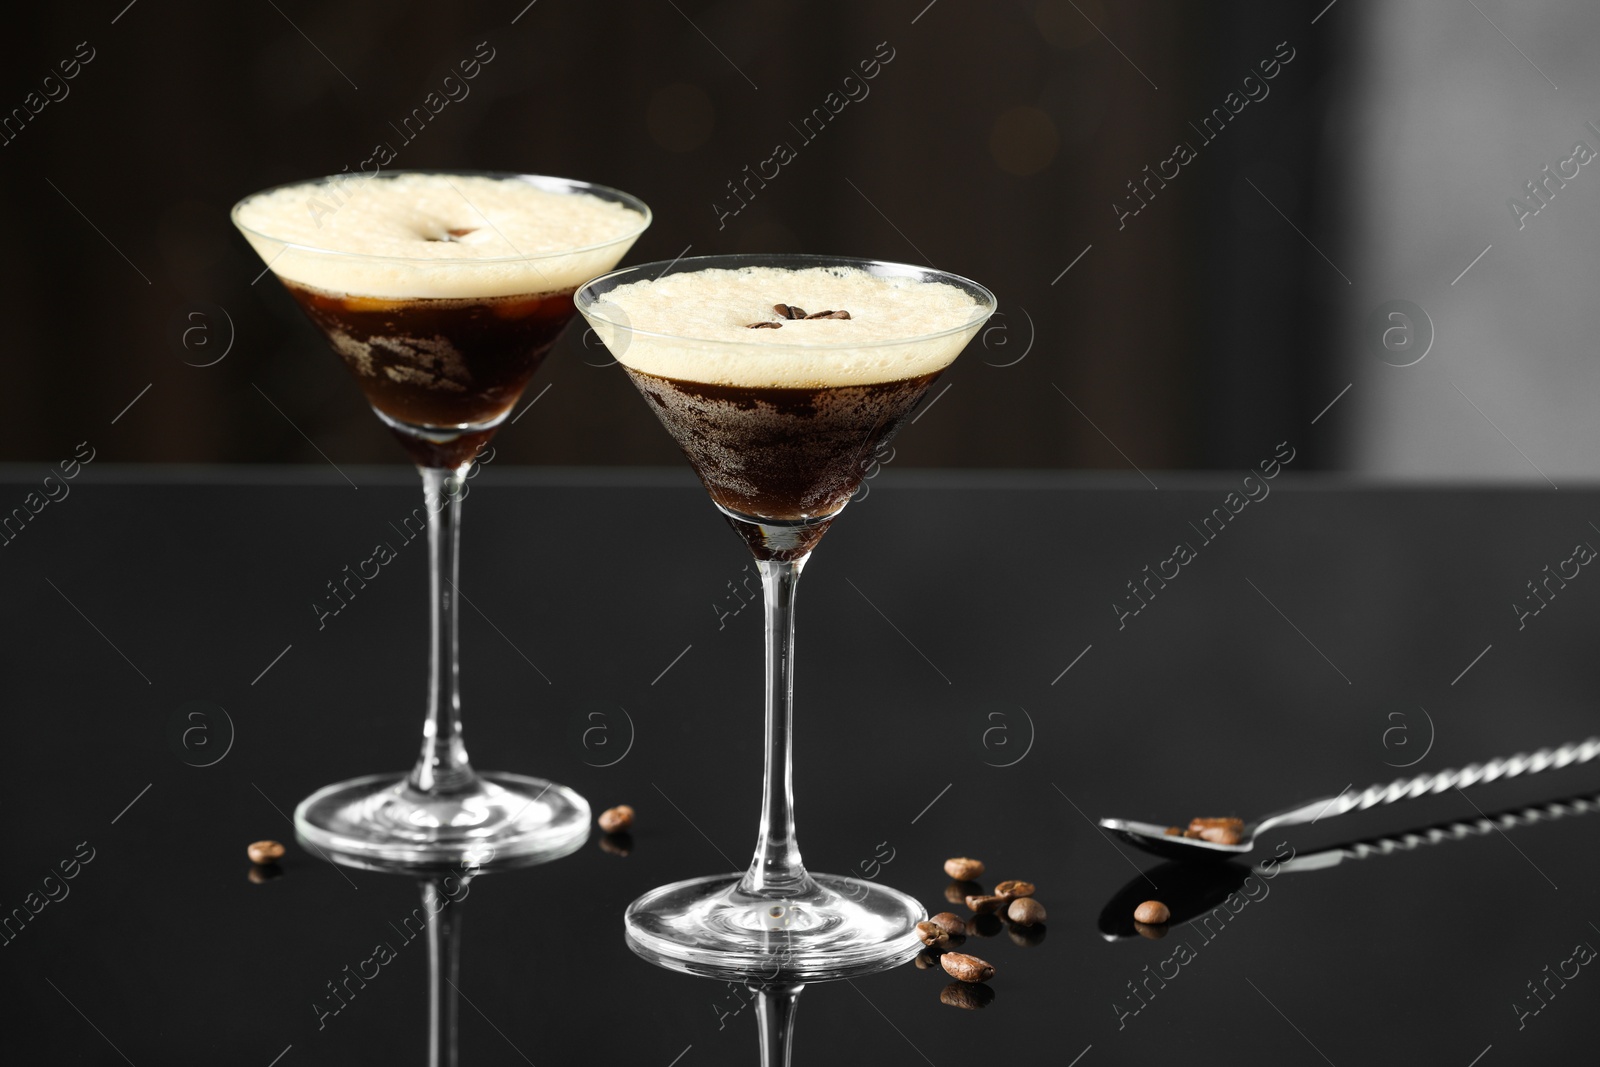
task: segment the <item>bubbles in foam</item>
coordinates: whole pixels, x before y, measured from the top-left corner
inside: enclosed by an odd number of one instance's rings
[[[957,285],[906,277],[880,276],[852,266],[792,268],[754,267],[683,272],[618,286],[604,295],[595,310],[594,327],[622,364],[659,377],[737,386],[813,388],[897,381],[937,372],[953,361],[983,322],[989,310]],[[845,309],[850,319],[786,319],[773,310],[776,303],[797,305],[810,313]],[[751,322],[783,322],[779,329],[749,329]]]
[[[646,224],[641,212],[591,194],[554,192],[519,179],[466,175],[402,173],[389,177],[350,176],[275,189],[249,198],[236,208],[235,220],[265,262],[282,278],[332,292],[389,298],[452,298],[501,296],[569,290],[615,265]]]

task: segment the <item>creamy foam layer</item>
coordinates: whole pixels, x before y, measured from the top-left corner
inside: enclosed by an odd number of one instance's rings
[[[462,298],[518,295],[568,290],[615,266],[647,222],[640,212],[590,194],[551,192],[524,181],[480,176],[401,173],[393,177],[336,179],[280,188],[250,198],[237,207],[234,218],[263,260],[282,278],[335,293],[388,298]]]
[[[987,318],[987,310],[965,291],[951,284],[900,277],[881,277],[855,267],[748,268],[684,272],[618,286],[602,297],[589,321],[619,361],[634,370],[669,378],[735,386],[813,388],[897,381],[938,372],[951,363]],[[797,305],[808,313],[847,310],[851,318],[788,320],[774,311],[775,303]],[[749,329],[749,323],[782,322],[780,328]]]

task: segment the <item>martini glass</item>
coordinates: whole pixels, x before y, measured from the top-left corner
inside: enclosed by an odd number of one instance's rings
[[[995,296],[977,283],[940,271],[861,259],[789,255],[743,255],[694,258],[629,268],[591,281],[576,293],[576,306],[627,372],[684,452],[716,505],[756,556],[765,599],[765,779],[756,851],[748,870],[669,884],[634,901],[624,919],[631,944],[643,955],[692,965],[761,967],[780,957],[786,974],[797,979],[825,977],[868,963],[910,959],[920,948],[914,926],[927,915],[916,899],[878,883],[807,871],[796,842],[792,774],[794,611],[797,582],[810,553],[861,483],[874,450],[886,442],[995,309]]]
[[[300,837],[333,854],[397,863],[469,862],[482,857],[553,857],[578,848],[588,831],[589,805],[577,792],[535,777],[474,770],[463,742],[458,686],[457,620],[459,527],[468,469],[505,419],[573,313],[572,293],[583,280],[613,267],[651,221],[647,206],[623,192],[567,179],[488,172],[401,172],[372,176],[343,175],[266,190],[236,204],[233,221],[351,370],[377,416],[391,429],[421,471],[425,503],[404,524],[428,529],[431,618],[428,695],[421,753],[411,772],[369,775],[325,787],[298,804],[294,820]]]

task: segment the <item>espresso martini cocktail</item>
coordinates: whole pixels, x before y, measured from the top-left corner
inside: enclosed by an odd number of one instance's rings
[[[422,472],[429,524],[431,613],[430,688],[421,758],[409,774],[374,775],[325,787],[296,808],[296,831],[319,848],[360,862],[428,864],[553,857],[578,846],[588,833],[588,805],[573,791],[533,777],[473,770],[462,739],[457,686],[456,618],[458,529],[466,474],[475,456],[510,413],[574,311],[573,292],[585,280],[614,267],[651,220],[648,207],[626,193],[567,179],[496,173],[397,172],[380,176],[340,176],[266,190],[236,204],[232,219],[353,374],[377,416],[393,431]]]
[[[333,180],[281,187],[248,198],[235,209],[234,221],[350,369],[376,413],[394,429],[420,466],[452,466],[469,459],[513,406],[573,313],[571,294],[580,283],[611,268],[649,222],[645,207],[622,194],[581,183],[540,177],[400,172],[390,177]]]
[[[812,548],[858,488],[876,450],[893,435],[937,377],[956,357],[989,313],[968,288],[899,273],[836,261],[786,268],[762,264],[759,257],[726,257],[749,266],[691,268],[651,279],[648,268],[632,268],[584,311],[678,444],[716,502],[761,559],[794,558]]]
[[[944,272],[875,261],[807,256],[720,256],[633,267],[592,281],[577,291],[576,305],[627,372],[758,562],[766,605],[766,772],[758,845],[748,870],[662,886],[632,903],[625,918],[630,942],[643,956],[688,970],[741,962],[798,980],[846,974],[868,962],[910,958],[920,947],[914,926],[927,915],[914,899],[879,883],[806,871],[795,838],[792,783],[793,609],[797,579],[812,550],[858,488],[875,450],[888,440],[994,311],[995,297],[980,285]]]

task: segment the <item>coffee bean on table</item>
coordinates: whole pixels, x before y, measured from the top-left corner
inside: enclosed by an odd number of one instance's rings
[[[286,852],[285,847],[279,842],[272,840],[261,840],[250,844],[247,849],[247,854],[251,862],[258,865],[264,865],[274,863],[283,858]]]
[[[923,921],[916,924],[916,934],[923,944],[933,949],[942,949],[949,945],[949,936],[945,930],[931,921]]]
[[[984,873],[985,865],[979,860],[967,857],[954,857],[944,861],[944,871],[953,879],[960,881],[968,881],[976,879]]]
[[[625,805],[619,805],[602,812],[597,821],[600,829],[607,833],[618,833],[628,830],[633,825],[635,813],[631,806]]]
[[[932,916],[929,922],[939,927],[948,935],[952,937],[965,937],[967,932],[967,924],[963,919],[951,912],[943,912]]]
[[[957,952],[949,952],[940,957],[940,963],[944,970],[953,977],[964,982],[975,983],[986,982],[995,975],[995,968],[987,962],[977,957]]]
[[[1046,909],[1037,900],[1031,897],[1021,897],[1012,901],[1007,910],[1007,917],[1013,922],[1025,926],[1031,926],[1046,921]]]
[[[968,908],[976,914],[990,914],[998,911],[1003,906],[1009,902],[1009,898],[996,895],[973,895],[966,898],[965,903]]]
[[[997,884],[994,889],[994,895],[1010,899],[1034,896],[1035,886],[1029,882],[1017,880],[1006,880]]]

